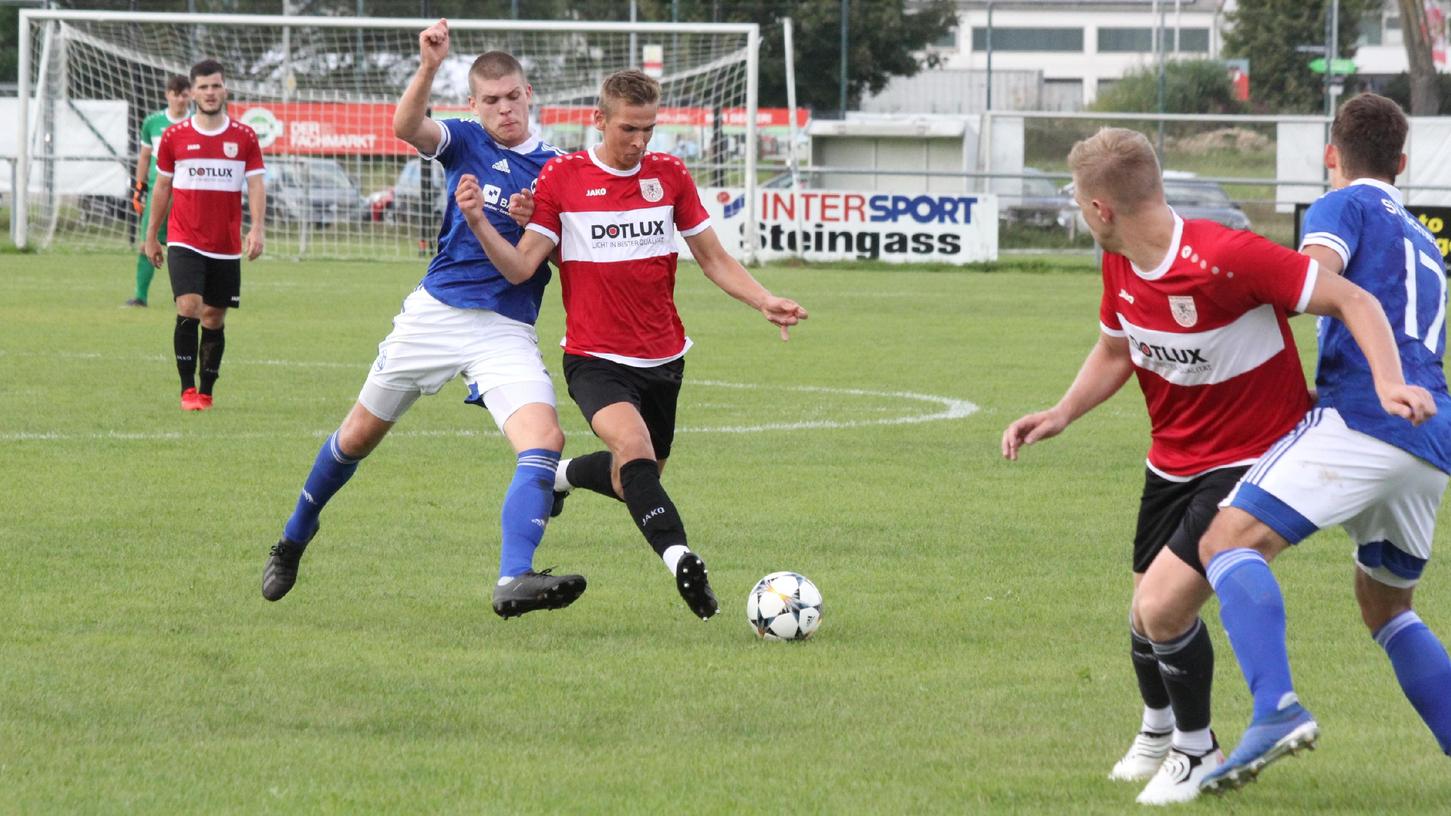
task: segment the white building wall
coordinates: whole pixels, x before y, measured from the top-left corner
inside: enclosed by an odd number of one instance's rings
[[[1078,6],[1045,4],[1044,9],[996,9],[992,16],[993,29],[1014,28],[1040,29],[1051,28],[1083,28],[1083,48],[1082,52],[1040,51],[1029,52],[993,50],[993,70],[1040,70],[1045,80],[1077,80],[1083,83],[1083,102],[1088,105],[1095,99],[1100,81],[1118,79],[1132,69],[1153,65],[1153,51],[1139,53],[1101,52],[1098,35],[1101,28],[1153,28],[1158,20],[1147,4],[1142,11],[1102,11]],[[1163,22],[1168,31],[1165,44],[1166,58],[1175,58],[1173,33],[1176,28],[1208,30],[1208,52],[1180,52],[1184,58],[1219,58],[1222,42],[1220,28],[1223,24],[1222,15],[1212,10],[1182,10],[1175,15],[1172,0],[1165,0]],[[973,50],[973,28],[987,28],[986,9],[965,9],[960,13],[954,48],[936,48],[945,59],[945,68],[986,71],[987,52]]]

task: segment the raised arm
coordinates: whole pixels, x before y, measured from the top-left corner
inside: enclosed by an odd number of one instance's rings
[[[808,312],[793,300],[775,296],[754,278],[743,266],[727,253],[713,229],[709,228],[685,238],[692,254],[706,276],[726,293],[757,310],[770,322],[779,327],[782,341],[789,340],[789,328],[808,317]]]
[[[400,139],[412,145],[423,154],[431,156],[437,152],[441,138],[441,126],[426,115],[433,80],[449,49],[449,36],[446,18],[437,22],[419,34],[420,64],[400,99],[394,114],[394,134]]]
[[[456,202],[467,223],[492,263],[509,283],[519,284],[532,277],[554,249],[554,243],[540,233],[530,230],[525,231],[517,247],[504,238],[492,225],[484,213],[484,199],[476,177],[465,173],[460,179],[455,195]]]
[[[1108,399],[1119,390],[1132,374],[1133,366],[1126,338],[1101,333],[1098,341],[1087,357],[1071,385],[1056,405],[1049,409],[1025,415],[1014,422],[1005,430],[1002,439],[1002,455],[1009,460],[1017,460],[1020,448],[1057,435],[1074,421]]]

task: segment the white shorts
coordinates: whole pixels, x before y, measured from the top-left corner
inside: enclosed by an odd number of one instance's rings
[[[392,331],[379,346],[379,353],[357,400],[371,413],[384,421],[396,422],[420,395],[434,394],[455,377],[462,375],[470,391],[466,401],[486,406],[501,429],[517,408],[533,402],[556,406],[552,382],[543,363],[534,327],[488,310],[458,308],[441,303],[420,286],[404,300],[403,309],[395,318]]]
[[[1448,475],[1425,461],[1393,445],[1349,428],[1334,408],[1315,408],[1255,464],[1220,506],[1233,506],[1247,511],[1294,545],[1322,527],[1341,524],[1356,546],[1356,562],[1367,575],[1386,585],[1405,588],[1416,584],[1430,555],[1437,512],[1448,483]]]

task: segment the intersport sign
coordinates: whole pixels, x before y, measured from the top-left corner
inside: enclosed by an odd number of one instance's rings
[[[826,190],[797,192],[761,189],[757,191],[755,256],[763,261],[797,256],[821,261],[876,260],[891,262],[930,262],[963,264],[996,260],[998,252],[998,201],[992,194],[896,194],[881,192]],[[744,191],[739,188],[700,188],[701,198],[726,249],[735,257],[744,257],[747,247]]]

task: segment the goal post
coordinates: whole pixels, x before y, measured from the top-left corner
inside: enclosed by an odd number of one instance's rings
[[[267,164],[269,255],[347,258],[413,257],[430,252],[443,204],[442,171],[392,135],[392,111],[419,63],[417,37],[434,19],[196,14],[27,9],[19,12],[18,94],[13,105],[16,153],[12,239],[20,248],[62,246],[120,248],[135,245],[138,218],[130,206],[129,187],[139,152],[138,131],[142,118],[165,107],[165,80],[204,58],[218,59],[226,67],[230,115],[257,130]],[[469,117],[467,69],[481,52],[502,48],[520,58],[534,91],[531,126],[548,142],[569,151],[598,142],[591,118],[601,80],[616,70],[638,66],[659,79],[662,87],[660,114],[650,149],[680,155],[702,186],[745,188],[747,208],[754,209],[758,151],[757,120],[759,28],[756,24],[634,23],[450,19],[450,53],[435,79],[429,109],[435,118]]]

